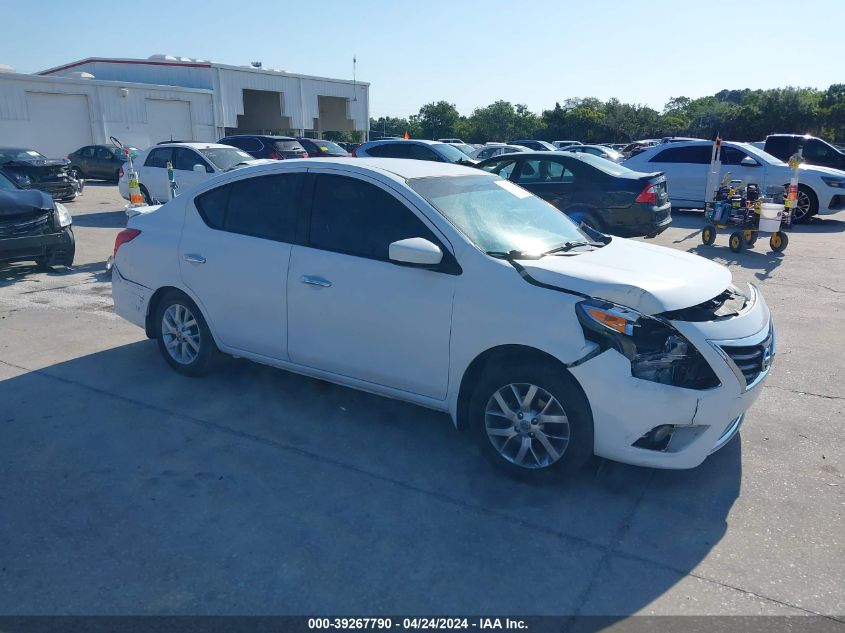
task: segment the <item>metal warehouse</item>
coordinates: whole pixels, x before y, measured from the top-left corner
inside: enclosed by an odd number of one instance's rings
[[[359,132],[366,139],[369,131],[369,84],[350,80],[322,78],[263,68],[259,65],[235,66],[169,55],[155,55],[147,59],[88,58],[31,75],[0,71],[0,146],[26,146],[51,156],[63,156],[85,144],[104,143],[113,135],[126,144],[143,147],[167,140],[213,141],[232,133],[289,133],[319,137],[327,131]]]

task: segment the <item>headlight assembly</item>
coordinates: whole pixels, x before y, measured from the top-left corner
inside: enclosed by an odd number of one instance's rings
[[[57,224],[59,228],[63,228],[69,226],[72,222],[72,218],[69,212],[66,207],[62,204],[57,202],[55,205]]]
[[[833,176],[821,176],[822,180],[830,187],[836,188],[845,189],[845,178]]]
[[[587,339],[597,343],[602,349],[614,349],[630,361],[632,376],[643,380],[692,389],[704,389],[717,386],[719,382],[712,369],[694,346],[672,326],[662,320],[640,314],[632,309],[599,300],[585,300],[576,305],[576,312]]]

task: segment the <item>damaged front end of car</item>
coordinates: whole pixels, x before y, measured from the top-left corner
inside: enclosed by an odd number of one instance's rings
[[[74,198],[84,190],[84,180],[77,179],[70,169],[70,162],[66,159],[37,159],[27,160],[18,158],[4,163],[0,166],[5,174],[9,177],[20,187],[24,189],[36,189],[47,193],[57,200],[69,200]]]

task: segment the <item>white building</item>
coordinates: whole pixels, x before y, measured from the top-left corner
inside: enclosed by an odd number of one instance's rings
[[[0,146],[28,146],[52,157],[63,156],[86,144],[107,143],[111,135],[126,144],[143,148],[165,140],[215,141],[229,133],[289,133],[320,136],[327,131],[359,131],[365,139],[369,131],[369,83],[314,77],[265,68],[234,66],[186,58],[156,55],[146,60],[90,58],[30,75],[0,71]]]

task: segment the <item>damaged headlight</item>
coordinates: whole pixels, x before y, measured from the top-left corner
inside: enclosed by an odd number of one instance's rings
[[[603,349],[614,349],[630,361],[632,377],[654,382],[692,389],[704,389],[717,386],[719,381],[712,369],[694,346],[672,326],[662,320],[643,315],[631,309],[600,300],[585,300],[576,305],[576,312],[587,339],[596,343]]]
[[[68,226],[72,224],[72,218],[69,212],[66,207],[62,204],[57,202],[55,206],[57,225],[60,229]]]

